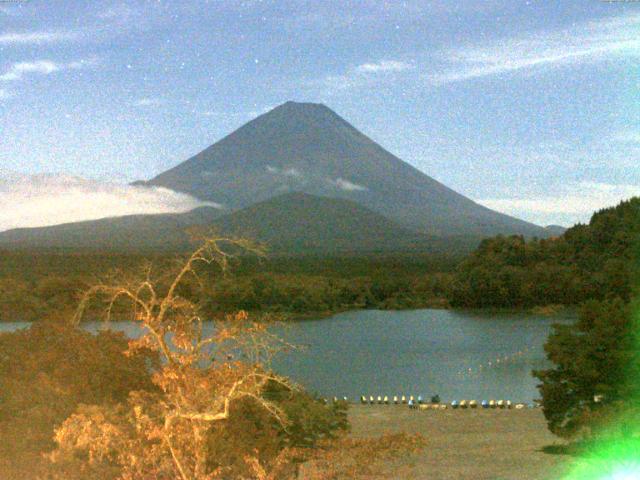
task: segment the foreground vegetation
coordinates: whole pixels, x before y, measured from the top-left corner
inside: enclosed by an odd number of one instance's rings
[[[425,442],[417,436],[391,435],[381,439],[348,439],[347,406],[341,403],[325,405],[269,369],[269,359],[278,350],[293,348],[270,334],[264,321],[253,321],[246,311],[300,313],[347,308],[395,308],[442,305],[521,307],[551,303],[581,304],[580,320],[573,325],[556,327],[545,348],[553,367],[538,372],[544,414],[552,433],[579,442],[603,435],[637,439],[640,431],[636,417],[640,375],[634,281],[637,277],[637,242],[640,237],[640,204],[637,199],[595,214],[589,225],[575,227],[558,239],[526,241],[520,237],[499,237],[485,241],[475,253],[454,269],[451,261],[395,257],[359,259],[292,259],[235,261],[239,249],[255,250],[255,246],[232,240],[228,251],[209,239],[188,260],[162,257],[46,253],[5,255],[1,285],[3,319],[42,319],[28,329],[0,335],[0,438],[0,478],[94,479],[157,479],[274,478],[375,478],[383,475],[382,463],[422,449]],[[100,317],[106,309],[109,318],[139,321],[147,334],[133,341],[111,332],[92,336],[68,321]],[[218,325],[212,337],[202,337],[202,319],[214,319]],[[239,273],[227,277],[226,268],[235,263]],[[117,270],[100,280],[93,279],[100,272]]]
[[[4,441],[0,449],[0,478],[69,479],[75,480],[104,479],[142,480],[147,478],[193,480],[234,479],[297,479],[304,464],[307,478],[376,478],[377,462],[421,449],[423,442],[420,436],[392,435],[382,439],[355,441],[343,437],[348,428],[345,403],[323,404],[270,369],[269,360],[276,353],[293,347],[270,334],[267,323],[252,321],[245,311],[218,315],[213,336],[203,336],[202,305],[190,298],[199,298],[194,289],[200,278],[223,275],[228,265],[229,249],[255,249],[245,242],[205,239],[201,247],[174,269],[156,272],[150,267],[133,277],[101,280],[84,292],[73,320],[36,322],[29,329],[0,335],[0,434]],[[127,340],[120,334],[104,333],[94,336],[79,330],[78,325],[86,315],[93,316],[105,311],[106,320],[117,320],[122,314],[139,322],[145,333],[137,339]]]
[[[577,257],[578,265],[586,271],[590,268],[596,269],[593,280],[599,282],[601,289],[590,294],[590,298],[583,303],[578,321],[571,325],[556,325],[545,346],[548,358],[552,364],[550,368],[533,373],[539,379],[543,409],[550,431],[573,442],[568,450],[578,454],[580,458],[570,478],[613,478],[621,473],[620,468],[630,464],[637,474],[637,463],[640,453],[640,423],[638,419],[640,395],[640,201],[636,199],[594,215],[589,228],[577,230],[588,241]],[[570,235],[566,241],[575,241],[575,237]]]

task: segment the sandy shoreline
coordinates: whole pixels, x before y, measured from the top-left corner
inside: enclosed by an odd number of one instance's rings
[[[572,457],[549,454],[542,451],[543,447],[563,442],[549,432],[541,409],[514,410],[452,409],[441,411],[425,411],[411,410],[405,405],[357,405],[351,406],[349,416],[352,426],[352,435],[359,437],[376,436],[386,432],[398,432],[421,433],[427,440],[427,449],[400,465],[390,465],[388,475],[390,479],[467,480],[559,480]]]

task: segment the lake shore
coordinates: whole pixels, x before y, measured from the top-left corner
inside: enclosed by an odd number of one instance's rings
[[[430,309],[431,310],[444,310],[463,313],[496,314],[517,314],[534,315],[547,317],[551,317],[567,313],[576,313],[577,307],[570,305],[549,305],[526,308],[479,308],[475,309],[463,308],[456,308],[444,303],[434,303],[417,306],[410,306],[399,308],[365,307],[366,306],[356,307],[352,306],[338,309],[319,311],[313,311],[297,313],[276,311],[272,312],[268,311],[249,311],[248,313],[257,317],[264,315],[281,315],[284,321],[293,321],[322,320],[339,314],[367,310],[376,310],[386,312],[399,312]]]
[[[563,444],[562,440],[548,431],[542,411],[538,409],[512,410],[462,410],[426,411],[412,410],[404,405],[357,405],[350,406],[349,417],[352,427],[351,435],[358,437],[375,437],[387,432],[419,433],[425,437],[427,445],[424,451],[388,466],[390,479],[452,480],[557,480],[561,478],[571,461],[571,457],[545,453],[543,447]]]

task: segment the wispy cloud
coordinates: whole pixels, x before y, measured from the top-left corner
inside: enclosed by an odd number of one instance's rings
[[[330,183],[335,186],[342,190],[347,191],[363,191],[367,190],[367,187],[352,182],[342,178],[338,178],[334,180],[330,180]]]
[[[405,61],[384,59],[377,62],[369,62],[357,65],[350,68],[343,74],[334,74],[328,75],[318,80],[314,80],[307,83],[312,87],[320,87],[331,92],[373,85],[380,82],[393,79],[399,74],[413,69],[414,65]]]
[[[303,174],[297,169],[292,167],[290,168],[282,168],[282,169],[268,165],[266,168],[269,173],[276,175],[280,175],[285,177],[302,178]]]
[[[148,31],[158,25],[169,22],[171,18],[168,14],[169,6],[159,2],[119,2],[95,13],[93,19],[87,18],[83,26],[64,29],[55,29],[0,31],[0,46],[27,46],[80,41],[85,42],[100,42],[119,35]],[[0,12],[4,11],[8,15],[15,11],[0,6]]]
[[[358,72],[367,74],[368,73],[397,72],[413,69],[412,68],[414,67],[410,64],[405,62],[393,60],[383,60],[376,63],[365,63],[357,66],[355,70]]]
[[[96,16],[101,19],[112,20],[114,19],[119,20],[127,20],[134,16],[136,12],[131,6],[124,3],[120,3],[118,4],[112,5],[105,9],[98,12]]]
[[[220,205],[208,202],[202,202],[188,195],[162,188],[125,185],[87,180],[76,177],[63,175],[25,175],[4,173],[0,175],[0,206],[10,205],[12,208],[0,208],[0,231],[16,228],[43,226],[109,217],[137,214],[174,213],[187,211],[206,204],[220,209]]]
[[[583,23],[561,31],[540,32],[513,38],[506,38],[481,47],[469,46],[443,52],[439,55],[446,65],[444,72],[428,75],[428,79],[435,84],[443,84],[530,70],[541,67],[559,67],[572,64],[596,62],[614,58],[640,57],[640,15],[636,14]]]
[[[0,81],[19,80],[26,74],[36,74],[47,75],[60,70],[62,68],[57,63],[46,60],[30,62],[22,62],[14,63],[4,74],[0,75]]]
[[[141,98],[132,103],[134,104],[133,105],[137,107],[144,107],[159,106],[163,104],[163,100],[159,98],[144,97],[146,98]]]
[[[66,70],[78,70],[95,63],[92,61],[75,61],[67,63],[61,63],[48,60],[40,60],[31,62],[18,62],[11,65],[4,73],[0,75],[0,81],[14,81],[22,79],[26,75],[30,74],[47,75]]]
[[[580,182],[565,187],[558,194],[554,195],[524,198],[506,198],[477,200],[479,203],[492,209],[506,213],[540,224],[560,223],[568,226],[578,222],[587,222],[593,213],[598,210],[615,205],[621,201],[640,195],[640,185],[598,183],[594,182]]]
[[[624,130],[614,134],[613,139],[614,141],[626,144],[640,144],[640,130]]]
[[[10,92],[4,89],[0,89],[0,101],[10,98],[12,95]]]
[[[0,33],[0,45],[26,45],[54,43],[76,40],[80,36],[80,32],[68,31],[37,31],[15,32]]]

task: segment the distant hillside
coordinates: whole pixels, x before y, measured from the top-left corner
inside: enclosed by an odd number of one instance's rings
[[[459,194],[399,159],[363,134],[327,107],[320,104],[287,102],[250,122],[188,160],[142,184],[161,186],[193,195],[201,199],[217,202],[232,210],[243,208],[288,192],[299,191],[314,195],[351,200],[387,217],[406,228],[437,236],[486,236],[501,233],[546,237],[550,234],[543,228],[488,209]]]
[[[79,249],[83,250],[120,251],[126,252],[141,250],[181,250],[189,247],[189,237],[186,231],[188,227],[201,225],[205,226],[212,225],[214,220],[221,215],[220,211],[211,207],[201,207],[190,212],[179,214],[135,215],[65,224],[47,227],[15,229],[0,233],[0,247],[28,249],[32,248],[45,249],[55,248],[69,250]]]
[[[544,227],[544,228],[548,235],[546,236],[553,237],[560,236],[566,232],[568,228],[558,225],[549,225]]]
[[[386,218],[354,202],[340,199],[321,197],[297,192],[279,196],[259,203],[217,219],[214,223],[220,231],[253,238],[267,243],[276,252],[315,252],[328,253],[369,252],[429,252],[437,250],[446,251],[443,242],[409,230]],[[458,248],[479,242],[475,239],[459,239],[457,243]]]
[[[186,230],[191,226],[209,227],[222,234],[247,237],[266,243],[274,254],[356,254],[382,252],[435,252],[470,251],[480,238],[434,239],[407,229],[366,208],[348,200],[319,197],[301,193],[291,193],[278,196],[220,217],[220,211],[209,207],[200,208],[184,214],[128,216],[39,228],[11,230],[0,234],[0,247],[84,249],[110,251],[165,250],[182,250],[190,248],[190,240]]]

